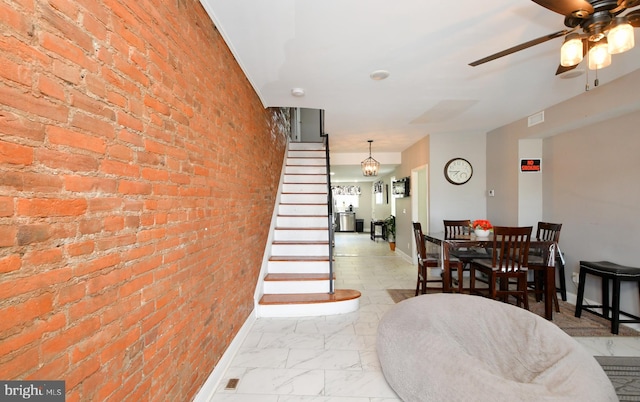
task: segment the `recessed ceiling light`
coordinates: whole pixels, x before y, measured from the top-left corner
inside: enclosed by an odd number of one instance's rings
[[[305,95],[305,92],[303,88],[294,88],[291,90],[291,94],[296,97],[301,97]]]
[[[376,70],[370,73],[370,78],[374,80],[383,80],[387,78],[390,74],[388,71],[384,70]]]

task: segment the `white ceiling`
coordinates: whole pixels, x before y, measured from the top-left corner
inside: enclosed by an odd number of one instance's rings
[[[330,134],[332,153],[361,152],[360,161],[368,156],[368,139],[374,140],[372,155],[376,158],[376,151],[401,152],[428,134],[486,132],[537,112],[585,91],[586,73],[572,79],[555,76],[562,38],[556,39],[476,67],[470,67],[468,63],[526,41],[564,29],[564,17],[528,0],[460,0],[456,1],[412,0],[200,0],[207,11],[266,107],[303,107],[325,109],[325,132]],[[601,85],[640,67],[640,29],[636,29],[636,47],[626,53],[614,55],[612,65],[597,73]],[[357,164],[354,169],[340,168],[333,180],[347,179],[348,171],[356,171],[356,179],[364,179]],[[387,80],[377,81],[370,79],[370,73],[382,69],[391,73]],[[292,88],[304,88],[305,96],[297,98],[291,95]],[[595,74],[591,70],[588,75],[592,91]],[[576,70],[586,69],[584,60]]]

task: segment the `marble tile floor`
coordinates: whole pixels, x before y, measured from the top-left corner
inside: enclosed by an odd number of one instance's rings
[[[287,319],[279,318],[258,318],[234,359],[210,402],[400,402],[399,398],[387,384],[381,371],[375,348],[377,326],[380,319],[394,303],[385,289],[410,289],[415,287],[416,267],[390,250],[388,244],[382,240],[372,241],[367,233],[337,233],[335,247],[336,288],[356,289],[362,292],[359,311],[352,313],[334,316]],[[640,337],[609,337],[605,338],[575,338],[595,355],[640,356]],[[227,381],[232,378],[240,379],[235,390],[225,390]]]

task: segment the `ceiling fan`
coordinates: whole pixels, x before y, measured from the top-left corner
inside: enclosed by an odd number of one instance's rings
[[[640,28],[640,10],[632,11],[621,17],[623,11],[640,6],[640,0],[531,0],[539,5],[564,16],[564,25],[569,28],[543,36],[469,63],[470,66],[476,66],[554,39],[560,37],[566,37],[561,49],[561,63],[556,72],[557,75],[576,68],[585,55],[589,55],[589,69],[605,68],[611,61],[610,55],[623,52],[633,47],[633,28]],[[623,36],[622,42],[627,41],[621,46],[619,45]],[[582,33],[575,32],[582,27]]]

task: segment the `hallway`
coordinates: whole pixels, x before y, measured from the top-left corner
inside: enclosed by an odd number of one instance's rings
[[[257,320],[239,352],[234,358],[211,402],[400,402],[395,393],[387,384],[381,371],[375,348],[377,326],[381,317],[394,304],[386,289],[415,289],[416,267],[389,250],[389,244],[383,241],[371,242],[368,233],[336,233],[335,261],[336,277],[336,288],[349,288],[361,291],[360,309],[356,312],[343,315],[291,319],[263,318]],[[594,354],[640,355],[639,338],[582,338],[580,342],[592,349]],[[232,378],[240,379],[235,390],[224,390],[227,381]]]

